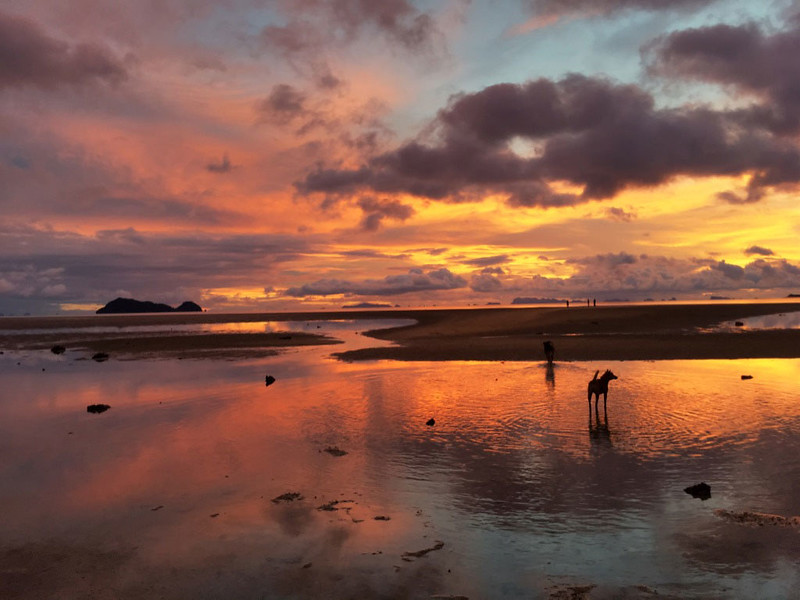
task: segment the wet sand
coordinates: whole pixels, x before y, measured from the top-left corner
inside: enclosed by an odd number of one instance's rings
[[[542,341],[551,340],[556,348],[556,361],[775,358],[800,358],[800,330],[711,331],[722,322],[800,310],[800,302],[777,303],[640,305],[558,308],[503,308],[317,312],[313,313],[112,315],[75,317],[8,317],[0,319],[0,329],[8,332],[0,338],[0,349],[44,349],[58,343],[70,349],[114,353],[130,359],[163,354],[211,358],[272,355],[281,347],[337,343],[332,337],[294,331],[290,337],[275,333],[178,333],[167,331],[131,334],[128,327],[287,321],[414,319],[417,325],[364,332],[370,336],[396,343],[389,347],[364,348],[336,355],[346,361],[383,359],[404,360],[542,360]],[[92,332],[97,327],[120,328],[118,332]]]

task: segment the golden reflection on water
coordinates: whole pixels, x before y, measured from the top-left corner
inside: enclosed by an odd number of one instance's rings
[[[0,444],[5,460],[0,472],[0,535],[7,547],[53,539],[129,549],[128,577],[158,581],[167,569],[180,569],[174,598],[213,578],[203,570],[210,566],[288,597],[322,597],[333,586],[345,595],[355,588],[390,594],[417,582],[427,593],[458,593],[474,597],[528,597],[563,579],[614,585],[687,586],[697,594],[717,589],[785,590],[797,579],[779,570],[779,565],[798,565],[796,533],[745,531],[717,520],[714,508],[800,514],[800,404],[797,391],[800,360],[777,360],[557,363],[551,370],[541,363],[341,363],[325,358],[330,350],[306,349],[255,361],[140,361],[96,363],[40,356],[0,357],[5,393],[0,409]],[[610,383],[607,410],[588,405],[586,387],[595,370],[611,368],[620,378]],[[750,554],[708,550],[702,536],[748,544]],[[704,503],[685,494],[683,488],[703,480],[712,484],[712,498]],[[430,548],[440,539],[446,545],[420,558],[403,560],[403,553]],[[113,408],[99,416],[85,413],[86,404],[109,403]],[[290,491],[304,495],[302,501],[274,503],[271,499]],[[337,458],[324,450],[333,446],[348,453]],[[326,503],[339,500],[339,510],[320,510]],[[277,377],[272,386],[263,385],[266,373]],[[346,583],[334,574],[348,572]]]

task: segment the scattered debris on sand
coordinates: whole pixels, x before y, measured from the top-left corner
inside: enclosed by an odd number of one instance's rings
[[[698,498],[704,501],[711,498],[711,489],[709,485],[702,481],[701,483],[690,486],[684,489],[685,492],[695,498]]]
[[[301,493],[293,492],[287,492],[272,499],[272,503],[291,502],[298,500],[302,500],[304,498]]]
[[[791,527],[800,528],[800,517],[796,516],[791,517],[787,517],[780,515],[747,511],[731,511],[723,509],[716,509],[715,515],[725,520],[745,525],[758,527],[768,525],[783,527]]]
[[[323,451],[333,456],[338,457],[344,456],[348,454],[348,452],[340,449],[336,446],[328,446]]]
[[[93,361],[100,362],[104,362],[108,360],[109,358],[109,354],[103,352],[100,352],[96,353],[91,357]]]
[[[66,348],[62,345],[54,345],[51,349],[51,353],[58,355],[63,354],[66,350]]]
[[[333,511],[340,510],[338,505],[346,503],[356,503],[352,500],[333,500],[318,507],[317,506],[317,510],[322,511]],[[353,507],[341,507],[347,511]]]
[[[591,597],[589,595],[592,590],[597,587],[594,583],[589,585],[579,586],[575,586],[553,587],[549,597],[552,600],[587,600]]]
[[[410,560],[422,557],[426,555],[431,552],[441,550],[444,546],[444,542],[440,541],[436,541],[434,546],[417,551],[404,552],[400,557],[404,560]]]
[[[270,375],[266,375],[265,380],[265,384],[267,387],[271,385],[276,381],[275,377],[274,377]]]
[[[753,376],[751,375],[741,375],[741,379],[744,380],[748,380],[753,379]]]
[[[104,404],[92,404],[87,406],[87,412],[97,414],[102,413],[110,409],[110,405]]]

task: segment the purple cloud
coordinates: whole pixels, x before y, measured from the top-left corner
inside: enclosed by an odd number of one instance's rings
[[[213,162],[206,165],[206,170],[210,172],[215,173],[222,174],[230,172],[234,168],[227,154],[224,154],[220,162]]]
[[[627,10],[652,11],[684,11],[697,10],[714,2],[717,0],[525,0],[532,14],[543,18],[569,16],[587,17],[604,16]]]
[[[800,131],[800,22],[794,21],[789,29],[768,34],[755,24],[732,26],[723,24],[674,32],[655,41],[645,53],[650,73],[675,78],[691,79],[736,87],[753,98],[753,105],[736,113],[737,118],[745,125],[755,125],[767,128],[779,135],[793,135]]]
[[[403,204],[397,200],[384,199],[380,199],[372,197],[362,197],[357,202],[357,204],[364,214],[361,224],[361,228],[366,231],[376,231],[385,219],[389,219],[405,221],[415,214],[413,207]]]
[[[106,48],[95,44],[81,43],[73,44],[53,38],[33,21],[5,13],[0,13],[0,87],[30,86],[48,89],[61,85],[78,85],[100,81],[113,84],[119,83],[126,78],[127,72],[122,62]]]
[[[571,75],[557,82],[542,79],[522,84],[498,84],[473,94],[456,95],[436,117],[437,136],[430,140],[414,139],[351,170],[320,166],[295,185],[301,193],[348,194],[371,192],[412,195],[451,202],[480,198],[488,194],[503,194],[511,206],[562,207],[597,199],[612,198],[628,187],[656,187],[679,175],[702,176],[736,176],[752,172],[746,199],[756,201],[766,188],[800,182],[800,152],[794,141],[783,139],[755,125],[743,128],[736,115],[703,107],[658,110],[651,95],[635,85],[620,85],[604,79]],[[532,157],[515,154],[509,143],[518,137],[532,141],[538,149]],[[559,194],[552,189],[551,181],[567,181],[583,188],[580,194]]]
[[[505,264],[511,261],[509,256],[505,254],[500,255],[491,256],[465,260],[461,261],[465,264],[477,267],[491,267],[496,265]]]
[[[420,269],[412,268],[407,274],[388,276],[380,280],[370,279],[355,281],[335,279],[324,279],[297,287],[290,287],[285,291],[285,295],[295,297],[341,295],[388,296],[417,292],[427,292],[439,290],[451,290],[466,287],[467,283],[465,279],[444,268],[425,272]]]
[[[774,252],[770,249],[755,245],[748,247],[744,252],[745,254],[750,255],[773,256]]]

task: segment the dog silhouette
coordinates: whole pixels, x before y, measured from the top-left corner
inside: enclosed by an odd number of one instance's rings
[[[588,400],[590,408],[593,393],[595,397],[595,407],[597,410],[599,399],[599,395],[602,394],[604,399],[604,408],[605,410],[608,390],[608,385],[611,380],[619,379],[609,370],[605,371],[602,376],[598,377],[599,370],[595,372],[594,378],[588,383]]]

